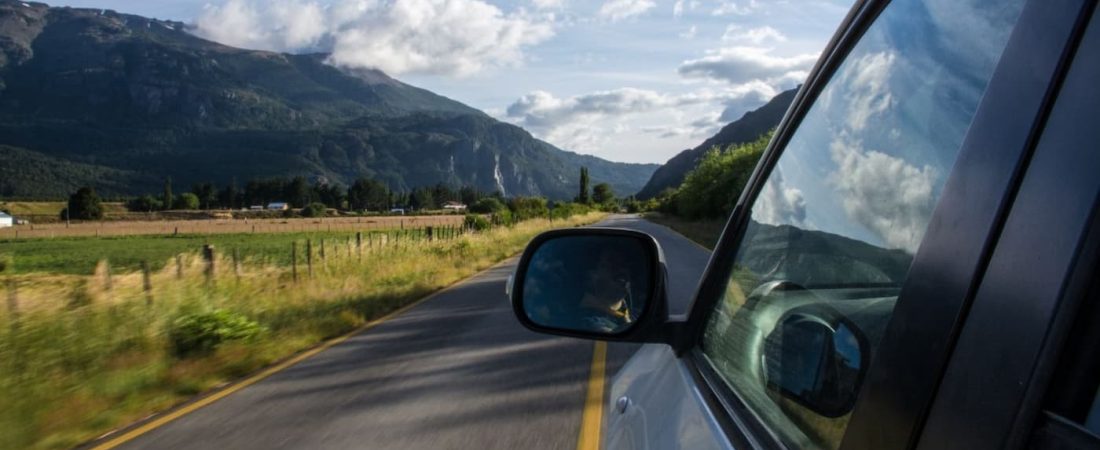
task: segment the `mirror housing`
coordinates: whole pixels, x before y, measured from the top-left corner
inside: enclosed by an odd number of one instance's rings
[[[542,333],[589,339],[635,342],[671,342],[671,325],[668,321],[668,306],[665,262],[660,246],[652,236],[633,230],[613,228],[572,228],[548,231],[537,236],[528,244],[509,283],[508,292],[516,318],[527,328]]]

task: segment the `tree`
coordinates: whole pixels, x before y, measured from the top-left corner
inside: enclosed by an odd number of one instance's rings
[[[354,210],[363,210],[384,211],[389,209],[391,202],[392,194],[389,190],[382,182],[372,179],[360,178],[354,182],[348,190],[348,197],[349,207]]]
[[[600,204],[607,204],[613,202],[615,198],[615,196],[611,187],[608,183],[601,183],[594,186],[592,198],[595,203]]]
[[[157,210],[163,209],[163,205],[161,201],[152,195],[144,195],[144,196],[132,199],[126,203],[126,207],[129,211],[136,212],[151,212]]]
[[[286,201],[292,206],[296,208],[303,208],[311,202],[311,190],[304,177],[298,176],[293,178],[287,186],[285,191]]]
[[[515,197],[510,202],[510,208],[513,212],[513,216],[516,221],[521,221],[535,218],[546,217],[548,213],[546,198],[536,197]]]
[[[61,212],[60,217],[64,219],[66,217],[84,220],[98,220],[103,218],[103,209],[101,204],[101,200],[92,187],[82,187],[69,197],[67,208]]]
[[[336,209],[342,209],[345,198],[343,190],[338,186],[334,184],[330,184],[326,182],[318,181],[312,188],[313,199],[317,200],[321,203],[328,207]]]
[[[428,210],[436,208],[435,200],[433,196],[432,189],[428,188],[418,188],[411,194],[409,202],[411,207],[416,210]]]
[[[176,198],[173,207],[174,209],[185,210],[194,210],[199,209],[200,203],[199,197],[192,193],[188,192],[180,195]]]
[[[470,186],[463,186],[459,192],[460,201],[467,205],[472,205],[478,201],[481,197],[481,193],[475,188]]]
[[[192,186],[191,192],[199,199],[199,209],[210,209],[217,200],[216,189],[212,183],[197,183]]]
[[[586,204],[590,202],[589,195],[589,177],[587,167],[581,167],[580,172],[579,189],[579,193],[575,200],[576,202]]]
[[[327,212],[326,205],[322,203],[318,202],[314,202],[301,209],[300,214],[304,217],[321,217],[325,216]]]
[[[161,200],[163,208],[168,209],[172,207],[174,203],[171,182],[171,177],[168,177],[165,179],[163,195]]]
[[[222,207],[232,209],[236,209],[238,204],[240,194],[237,185],[236,177],[234,178],[229,185],[222,189],[218,195],[218,200]]]

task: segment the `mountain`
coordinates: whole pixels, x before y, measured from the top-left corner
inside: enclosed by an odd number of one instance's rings
[[[36,173],[0,178],[0,196],[57,197],[71,192],[71,186],[91,185],[107,196],[157,192],[165,177],[184,188],[195,182],[210,181],[221,184],[255,178],[298,176],[345,185],[362,176],[378,178],[397,191],[442,182],[516,195],[541,195],[560,200],[573,197],[580,166],[587,166],[594,182],[609,182],[621,195],[637,191],[658,166],[617,163],[564,151],[459,102],[401,82],[378,70],[337,68],[326,63],[327,54],[298,55],[238,49],[207,41],[189,33],[186,24],[100,10],[59,7],[9,0],[0,0],[0,159],[6,172],[33,167]]]
[[[646,184],[636,195],[638,199],[647,199],[655,197],[666,189],[678,187],[684,180],[688,172],[694,169],[705,152],[713,147],[724,148],[731,145],[738,145],[754,141],[763,134],[778,126],[797,92],[796,88],[781,93],[756,110],[745,113],[741,118],[725,126],[715,135],[707,139],[697,147],[682,151],[656,170]]]

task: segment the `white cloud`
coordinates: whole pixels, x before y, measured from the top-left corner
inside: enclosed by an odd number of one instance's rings
[[[726,29],[722,37],[722,41],[733,42],[749,42],[755,45],[759,45],[764,43],[769,40],[776,42],[786,42],[788,37],[770,26],[764,26],[747,29],[731,23]]]
[[[681,38],[686,39],[691,39],[695,37],[697,33],[697,27],[693,24],[689,29],[677,35]]]
[[[673,6],[673,16],[678,18],[682,16],[684,8],[685,0],[677,0]]]
[[[758,4],[756,0],[750,0],[743,4],[737,1],[723,1],[712,11],[712,15],[716,16],[731,15],[748,15],[758,8]]]
[[[514,65],[523,61],[523,48],[543,42],[555,33],[550,16],[535,17],[521,9],[517,12],[506,14],[497,7],[482,0],[340,0],[327,4],[314,0],[227,0],[219,6],[208,6],[196,22],[197,35],[232,46],[273,51],[331,51],[330,62],[340,66],[378,68],[392,75],[419,73],[450,75],[470,75],[488,67]]]
[[[532,5],[538,10],[560,10],[564,5],[564,0],[531,0]]]
[[[933,189],[937,185],[938,171],[932,166],[917,167],[900,158],[873,150],[865,150],[860,141],[852,141],[843,134],[830,144],[830,155],[837,168],[829,176],[829,180],[837,189],[846,214],[852,219],[880,237],[890,248],[899,248],[914,254],[921,241],[934,206],[935,200]]]
[[[801,190],[786,185],[781,168],[776,167],[769,177],[753,206],[752,215],[753,219],[761,223],[772,225],[792,225],[800,227],[806,227],[806,207],[804,197]]]
[[[607,0],[601,6],[597,14],[600,18],[614,22],[620,21],[626,19],[640,15],[657,6],[652,0]]]
[[[739,84],[758,79],[765,80],[777,80],[791,77],[800,72],[806,72],[817,59],[817,55],[803,54],[786,57],[772,55],[772,49],[757,47],[735,46],[709,51],[705,57],[683,62],[678,70],[681,75],[688,77],[704,77]]]

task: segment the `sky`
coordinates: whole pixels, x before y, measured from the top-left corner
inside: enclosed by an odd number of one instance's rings
[[[332,53],[328,62],[337,66],[377,68],[398,79],[476,107],[501,120],[519,125],[537,137],[564,149],[622,162],[663,163],[683,149],[694,147],[724,126],[782,91],[800,85],[850,7],[850,0],[226,0],[55,0],[50,5],[98,8],[189,23],[194,34],[235,47],[275,51]]]

